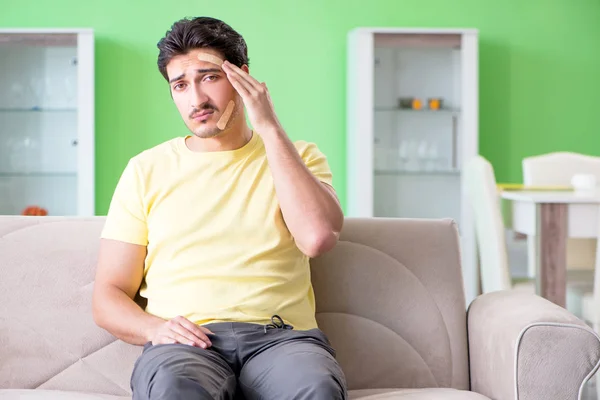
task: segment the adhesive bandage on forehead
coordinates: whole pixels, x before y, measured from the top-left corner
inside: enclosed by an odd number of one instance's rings
[[[217,65],[221,67],[224,61],[220,58],[214,55],[207,53],[203,52],[199,52],[197,56],[198,60],[212,63]]]

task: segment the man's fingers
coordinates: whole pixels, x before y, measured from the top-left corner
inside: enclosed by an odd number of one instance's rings
[[[177,340],[168,336],[159,336],[159,337],[152,341],[152,345],[165,344],[173,344],[177,343]]]
[[[207,344],[209,346],[212,344],[210,340],[206,335],[206,333],[212,334],[212,332],[205,328],[207,332],[205,333],[199,326],[185,318],[182,317],[176,321],[185,329]]]
[[[208,334],[214,335],[214,333],[207,328],[203,326],[199,326],[200,329],[204,332]]]
[[[200,347],[207,348],[209,345],[199,338],[183,326],[177,320],[173,319],[168,322],[167,326],[170,332],[169,336],[174,337],[175,334],[178,338],[180,337],[184,338],[182,343],[194,345]]]
[[[228,72],[227,76],[230,82],[234,88],[240,95],[244,101],[247,101],[252,97],[249,89],[246,85],[241,82],[241,78],[238,76],[232,73]]]
[[[230,81],[235,80],[243,87],[249,99],[254,99],[260,96],[266,92],[266,87],[262,85],[247,73],[231,63],[224,69],[230,79]]]
[[[230,80],[233,79],[239,82],[245,89],[249,91],[253,89],[253,86],[238,72],[239,71],[233,68],[236,67],[232,64],[224,63],[223,65],[223,69],[226,73],[229,78],[230,76]]]
[[[179,333],[172,330],[169,334],[169,338],[173,340],[177,343],[184,344],[192,346],[196,346],[203,347],[201,346],[202,345],[196,344],[194,340],[192,340],[184,335],[180,334]]]
[[[192,336],[195,341],[200,341],[199,345],[203,347],[208,347],[212,345],[211,341],[206,335],[204,331],[200,329],[200,327],[186,318],[181,316],[180,316],[173,319],[185,332],[186,337]],[[202,346],[203,343],[207,346]]]
[[[225,69],[240,77],[240,79],[247,83],[249,85],[249,89],[253,89],[259,91],[264,87],[254,78],[249,74],[234,64],[226,61],[224,64]]]

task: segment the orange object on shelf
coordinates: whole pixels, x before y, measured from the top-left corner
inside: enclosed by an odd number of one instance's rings
[[[441,103],[439,99],[435,98],[431,98],[433,99],[429,99],[429,108],[432,110],[439,110],[441,105],[440,103]]]
[[[413,99],[412,103],[412,107],[414,110],[418,110],[422,109],[422,101],[418,99]]]
[[[28,216],[47,216],[48,214],[47,210],[41,207],[37,206],[28,206],[22,211],[21,215]]]

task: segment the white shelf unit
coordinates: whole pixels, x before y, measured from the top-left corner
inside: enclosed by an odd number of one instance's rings
[[[468,304],[478,293],[476,251],[473,221],[464,189],[462,167],[464,162],[478,153],[478,31],[473,29],[383,28],[359,27],[348,33],[347,85],[347,215],[354,217],[450,218],[456,221],[460,232],[465,290]],[[429,107],[429,99],[441,99],[441,108]],[[420,101],[422,108],[412,106],[415,100]]]
[[[92,29],[29,29],[9,28],[0,30],[0,215],[19,215],[29,206],[36,206],[45,209],[49,215],[74,216],[91,216],[95,214],[95,164],[94,59],[94,34]]]

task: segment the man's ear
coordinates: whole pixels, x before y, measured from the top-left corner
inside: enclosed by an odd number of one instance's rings
[[[249,69],[248,65],[244,64],[241,68],[244,72],[249,73]]]

